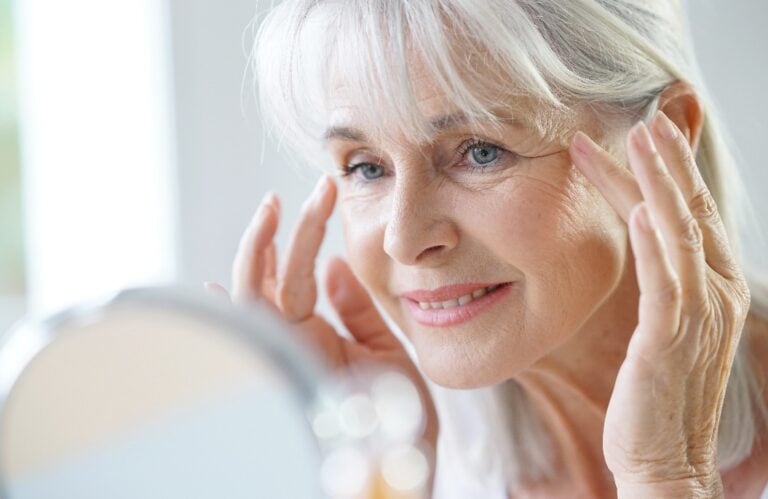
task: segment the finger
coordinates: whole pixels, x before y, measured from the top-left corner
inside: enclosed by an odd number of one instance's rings
[[[649,211],[661,233],[670,260],[681,283],[686,300],[686,305],[695,309],[706,302],[706,273],[701,231],[698,222],[692,215],[680,189],[670,174],[645,124],[641,122],[629,132],[627,149],[631,168],[634,172]]]
[[[282,267],[278,271],[276,297],[278,306],[287,320],[299,322],[311,316],[317,299],[317,286],[315,276],[315,261],[325,234],[326,223],[332,212],[336,196],[335,183],[325,174],[318,182],[312,194],[304,203],[299,221],[293,232]]]
[[[273,239],[270,243],[265,252],[265,268],[262,286],[262,291],[265,297],[275,303],[275,293],[277,274],[277,264],[278,266],[276,245]],[[279,198],[275,197],[273,205],[279,221],[282,211]]]
[[[232,294],[235,301],[245,302],[262,298],[263,281],[266,271],[266,259],[265,252],[273,240],[278,227],[278,211],[275,207],[276,197],[273,193],[268,193],[262,201],[247,229],[241,238],[233,265],[232,276],[233,289]]]
[[[628,222],[631,209],[643,200],[642,194],[631,171],[619,163],[606,151],[598,145],[582,132],[577,132],[573,138],[570,148],[570,153],[575,165],[598,189],[624,222]]]
[[[204,285],[205,290],[212,295],[223,297],[227,299],[231,299],[229,293],[226,288],[222,285],[218,283],[214,282],[206,281]]]
[[[358,342],[373,349],[391,349],[400,347],[399,341],[392,333],[379,313],[368,292],[355,276],[345,261],[336,257],[329,261],[327,268],[326,288],[331,304],[337,312],[344,325]]]
[[[640,293],[638,316],[638,325],[630,343],[628,355],[640,355],[650,362],[658,358],[658,354],[674,345],[680,324],[681,296],[681,286],[666,252],[661,236],[645,201],[632,210],[629,227],[630,237],[636,264],[636,272]]]
[[[265,269],[262,284],[262,292],[264,296],[271,301],[275,302],[276,273],[277,263],[276,246],[273,240],[269,245],[265,251],[264,255],[265,261]]]
[[[703,235],[703,242],[706,262],[715,271],[727,278],[732,278],[740,274],[732,253],[726,230],[714,200],[696,164],[694,154],[687,140],[677,127],[663,112],[659,111],[653,121],[650,128],[656,146],[668,168],[670,174],[680,188],[693,217],[698,221]]]

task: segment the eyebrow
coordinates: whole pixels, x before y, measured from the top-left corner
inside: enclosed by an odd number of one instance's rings
[[[368,138],[362,130],[353,127],[343,126],[333,126],[328,128],[323,135],[323,139],[327,142],[333,140],[343,140],[355,142],[367,142]],[[438,116],[430,121],[431,128],[437,133],[466,124],[470,121],[470,117],[464,112],[457,112]],[[508,126],[520,125],[519,121],[512,118],[502,118],[500,119]]]

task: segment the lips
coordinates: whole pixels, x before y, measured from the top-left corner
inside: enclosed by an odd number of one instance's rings
[[[418,290],[402,294],[403,301],[416,321],[424,325],[442,327],[456,325],[468,321],[486,310],[509,294],[515,287],[513,283],[475,283],[447,286],[430,291],[426,290]]]
[[[472,293],[477,290],[490,287],[496,285],[500,285],[505,283],[491,282],[486,283],[474,283],[458,284],[441,287],[434,290],[415,290],[400,294],[403,297],[418,302],[441,302],[451,300],[457,300],[461,297]]]

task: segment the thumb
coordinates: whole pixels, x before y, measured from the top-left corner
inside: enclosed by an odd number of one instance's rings
[[[331,304],[338,314],[341,320],[355,339],[360,343],[372,349],[389,349],[401,347],[399,341],[391,332],[377,309],[367,291],[355,276],[347,263],[339,257],[334,257],[328,262],[326,276],[326,288]]]

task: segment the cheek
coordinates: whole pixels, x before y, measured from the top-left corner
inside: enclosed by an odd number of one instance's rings
[[[343,227],[345,247],[349,263],[353,271],[371,292],[378,296],[386,290],[387,280],[386,266],[390,264],[383,249],[383,227],[380,219],[382,215],[382,209],[375,200],[365,200],[342,196],[339,201]]]
[[[503,272],[501,278],[520,279],[522,284],[520,309],[511,324],[517,324],[508,341],[510,349],[527,353],[527,359],[544,355],[579,330],[616,287],[622,275],[627,252],[627,234],[623,223],[597,190],[586,184],[587,180],[574,172],[566,176],[550,178],[517,176],[505,190],[503,186],[464,204],[475,208],[464,212],[462,225],[465,233],[479,242],[483,250],[493,254]],[[507,362],[512,367],[507,349]]]
[[[509,208],[514,214],[512,224],[505,224],[503,237],[508,242],[515,242],[516,254],[511,255],[520,265],[526,279],[526,305],[531,317],[539,318],[542,333],[551,332],[554,341],[561,341],[578,330],[607,298],[621,278],[627,251],[627,233],[623,222],[597,190],[586,184],[586,180],[574,173],[563,185],[556,187],[539,182],[529,182],[518,190],[515,206]]]

